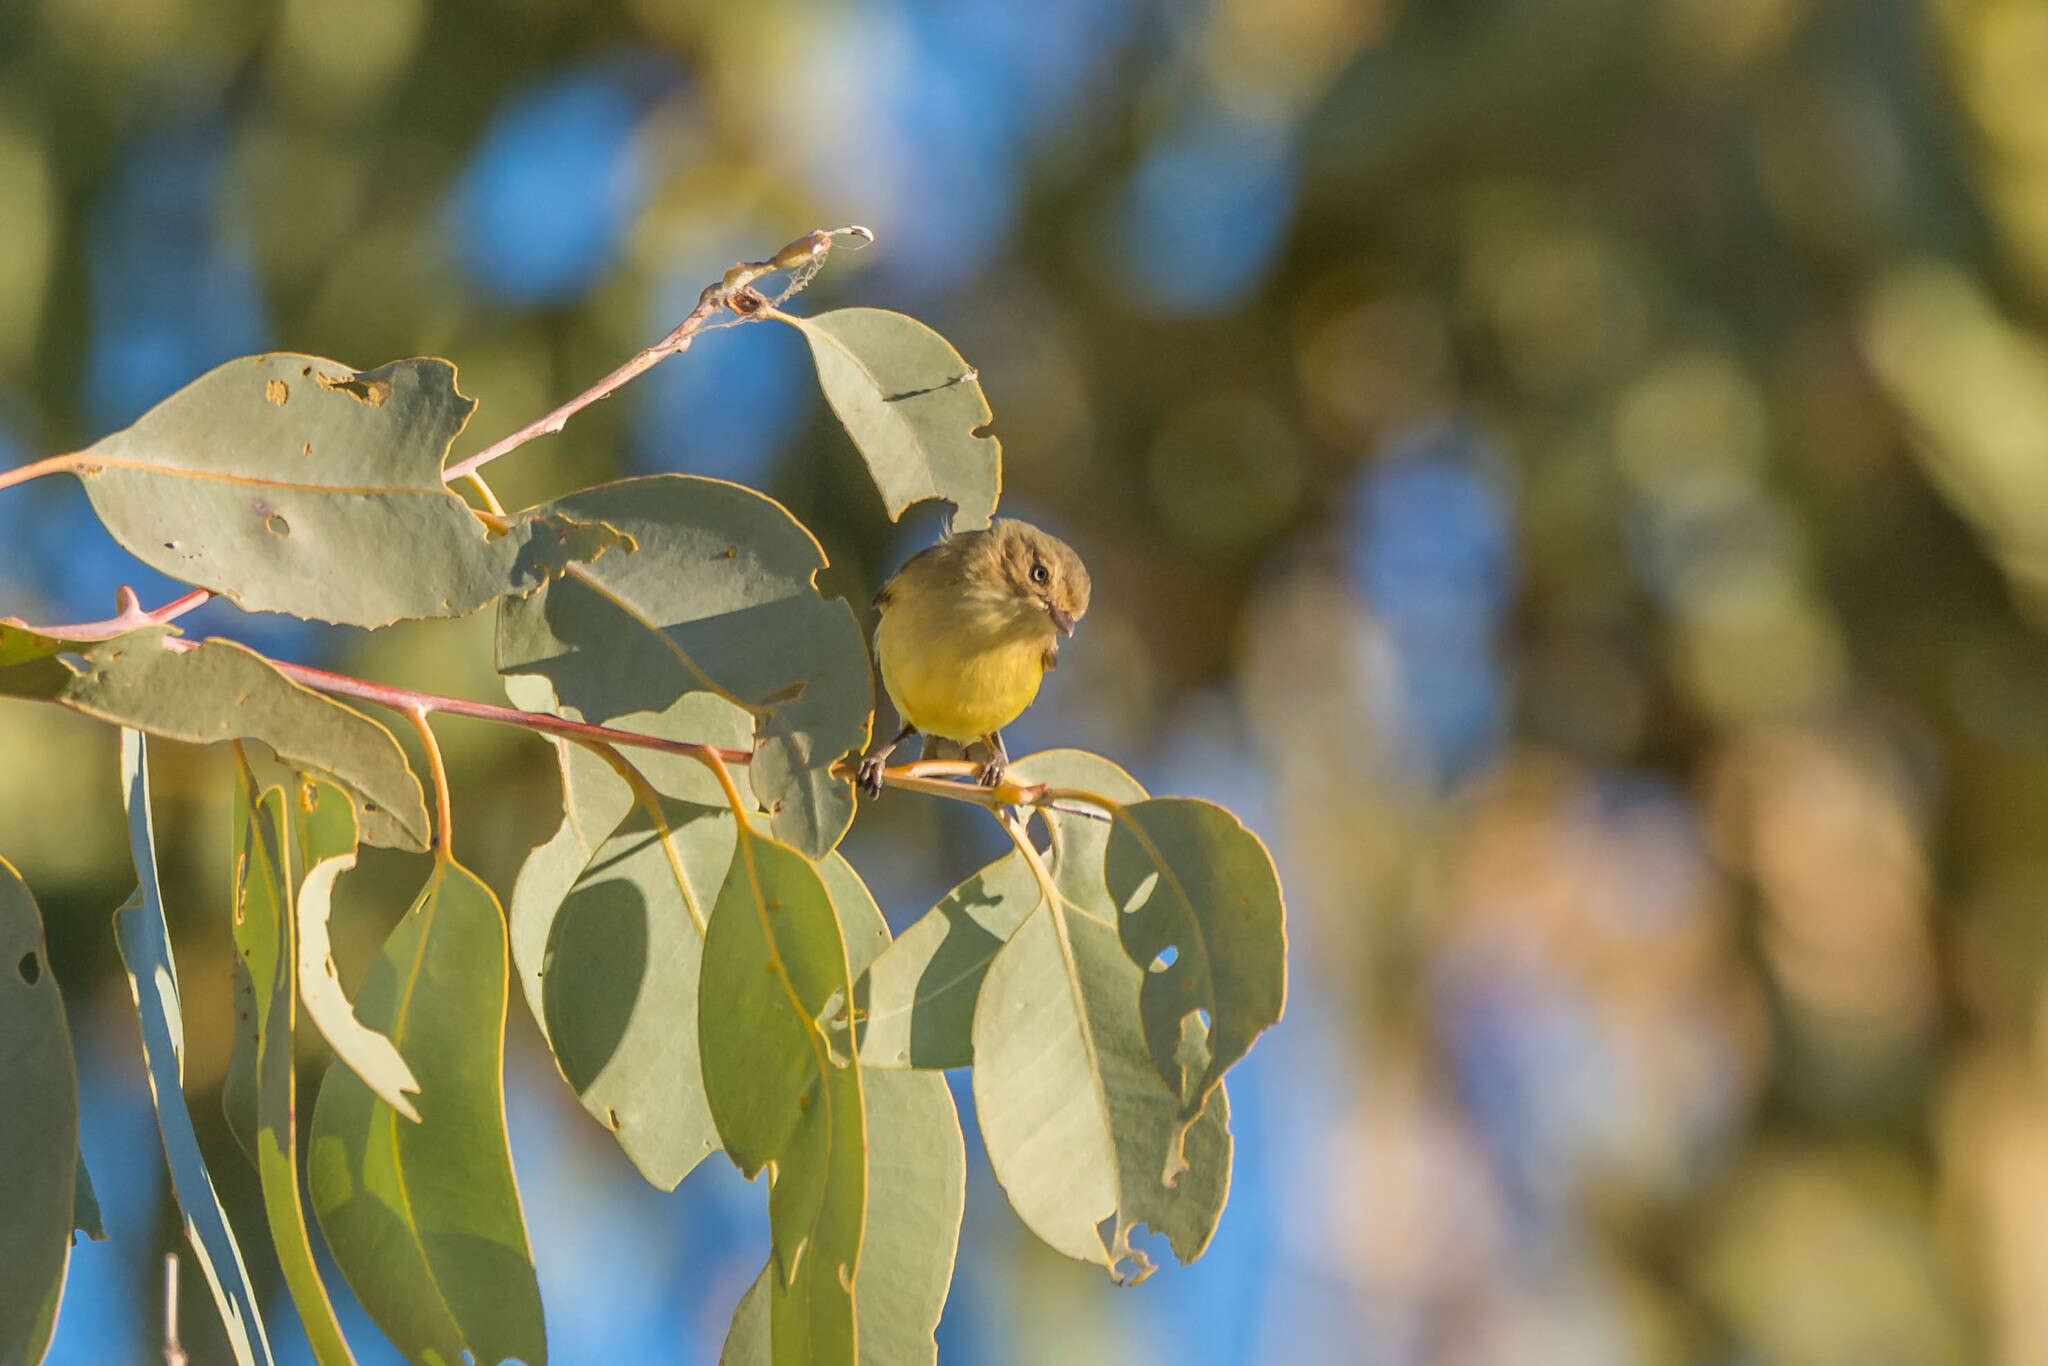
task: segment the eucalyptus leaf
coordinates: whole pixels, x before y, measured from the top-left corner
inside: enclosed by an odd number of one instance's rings
[[[995,437],[979,433],[993,417],[976,373],[940,334],[908,315],[875,308],[846,308],[808,317],[783,316],[802,331],[810,347],[821,386],[833,410],[861,452],[892,520],[918,501],[938,497],[954,504],[953,530],[962,531],[986,526],[995,509],[1001,485],[1001,449]]]
[[[1166,1235],[1177,1259],[1190,1262],[1208,1245],[1227,1196],[1231,1156],[1227,1101],[1219,1094],[1185,1135],[1186,1169],[1167,1179],[1168,1162],[1184,1153],[1178,1108],[1147,1054],[1139,1004],[1144,973],[1123,951],[1104,864],[1113,829],[1108,821],[1069,811],[1042,809],[1051,839],[1048,873],[1059,899],[1048,903],[1021,854],[1013,853],[976,876],[910,929],[869,970],[867,1049],[885,1060],[903,1051],[948,1062],[971,1056],[978,1117],[993,1170],[1018,1214],[1039,1237],[1064,1254],[1104,1266],[1120,1279],[1141,1280],[1152,1269],[1129,1236],[1141,1222]],[[1087,752],[1057,749],[1012,764],[1015,779],[1088,793],[1110,809],[1146,802],[1144,788],[1115,764]],[[958,1033],[965,1012],[971,1037],[964,1048]]]
[[[708,724],[736,716],[749,717],[753,751],[748,777],[777,838],[816,858],[834,847],[850,823],[854,809],[851,782],[834,774],[834,764],[865,746],[872,713],[872,685],[864,642],[850,608],[818,594],[813,577],[827,563],[815,539],[776,502],[737,485],[688,476],[664,475],[618,481],[561,499],[546,509],[573,519],[602,521],[631,536],[638,550],[574,569],[527,598],[504,600],[498,618],[497,664],[503,674],[544,676],[563,713],[608,725],[634,715],[694,707]],[[716,733],[690,737],[720,744]]]
[[[71,647],[67,642],[36,632],[14,619],[0,620],[0,668],[14,667],[51,657]]]
[[[864,1363],[909,1366],[937,1361],[935,1334],[951,1280],[965,1198],[965,1150],[957,1116],[946,1080],[934,1073],[862,1071],[866,1143],[866,1213],[854,1293],[859,1359]],[[887,924],[854,870],[836,852],[817,866],[839,916],[853,973],[861,972],[887,939]],[[721,1366],[759,1366],[797,1360],[792,1343],[774,1334],[771,1269],[766,1267],[737,1307],[720,1359]]]
[[[316,1267],[301,1204],[298,1174],[294,1045],[296,982],[295,923],[284,788],[260,789],[239,748],[233,815],[234,887],[232,928],[237,964],[250,980],[257,1055],[253,1072],[254,1135],[250,1146],[258,1171],[267,1226],[283,1278],[297,1308],[317,1366],[353,1366],[353,1360]],[[327,788],[331,801],[346,810],[347,800],[338,788]]]
[[[454,366],[431,357],[400,360],[364,374],[320,357],[278,353],[234,359],[186,385],[125,429],[94,443],[75,470],[102,522],[126,550],[166,575],[213,590],[244,607],[372,628],[406,618],[463,616],[505,594],[529,592],[570,563],[587,561],[626,543],[613,530],[545,514],[518,517],[492,530],[442,481],[442,461],[476,405],[456,390]]]
[[[366,1023],[344,993],[332,957],[328,928],[334,884],[341,873],[355,867],[354,850],[325,857],[310,866],[299,889],[296,908],[296,970],[305,1013],[333,1049],[336,1064],[353,1072],[379,1099],[410,1121],[421,1118],[409,1093],[417,1094],[422,1086],[391,1037]]]
[[[108,1238],[90,1174],[81,1152],[74,1174],[73,1225],[76,1232],[92,1242],[105,1242]]]
[[[220,1313],[232,1353],[241,1366],[272,1361],[269,1346],[243,1259],[207,1171],[182,1091],[183,1031],[180,995],[156,869],[145,738],[139,731],[124,728],[121,733],[122,788],[139,888],[115,914],[116,937],[141,1025],[144,1062],[187,1242]]]
[[[995,861],[948,893],[935,908],[907,927],[862,977],[856,998],[863,1012],[862,1062],[871,1069],[913,1068],[938,1069],[971,1066],[973,1011],[990,961],[1042,898],[1030,868],[1015,852]]]
[[[239,950],[231,961],[231,1007],[234,1017],[234,1040],[222,1087],[222,1110],[231,1138],[253,1168],[257,1163],[257,1070],[260,1047],[260,1012],[256,1004],[255,986],[247,964]]]
[[[971,1065],[974,1006],[989,962],[1042,898],[1032,871],[1015,850],[964,881],[894,941],[857,984],[857,1000],[863,1013],[862,1060],[870,1068],[947,1068]],[[1108,821],[1051,809],[1040,809],[1052,836],[1049,864],[1057,887],[1071,902],[1103,914],[1110,901],[1103,878],[1103,860],[1110,829]],[[1011,779],[1025,785],[1046,784],[1089,792],[1114,803],[1143,801],[1147,793],[1127,772],[1104,758],[1078,750],[1049,750],[1021,758],[1009,765]]]
[[[239,739],[263,742],[287,765],[329,778],[353,793],[361,815],[363,838],[372,843],[413,850],[426,849],[429,826],[421,788],[390,731],[357,712],[289,680],[261,656],[234,642],[212,639],[184,651],[166,645],[173,628],[154,626],[95,643],[74,654],[0,670],[0,692],[52,701],[83,714],[164,738],[199,744]]]
[[[39,909],[25,881],[5,859],[0,859],[0,1083],[7,1097],[7,1117],[0,1124],[0,1278],[0,1362],[33,1366],[44,1358],[53,1331],[72,1247],[77,1188],[84,1169],[79,1157],[77,1076],[63,1003],[49,963]]]
[[[1202,801],[1175,798],[1135,802],[1119,809],[1106,851],[1105,878],[1124,947],[1132,962],[1147,970],[1140,998],[1146,1042],[1160,1079],[1180,1099],[1183,1122],[1197,1116],[1226,1069],[1244,1056],[1259,1033],[1277,1023],[1284,1008],[1286,949],[1281,889],[1270,857],[1259,839],[1225,809]],[[1185,1058],[1207,1059],[1191,1069]]]
[[[860,1361],[871,1363],[937,1363],[936,1333],[952,1278],[965,1200],[965,1147],[951,1092],[941,1074],[906,1072],[868,1072],[861,1078],[866,1106],[866,1224],[854,1289]]]
[[[388,1034],[421,1082],[418,1123],[407,1122],[344,1064],[329,1066],[316,1102],[307,1165],[312,1204],[337,1264],[369,1315],[411,1361],[452,1366],[470,1354],[486,1366],[509,1359],[544,1366],[546,1347],[542,1310],[506,1136],[502,1077],[506,990],[506,943],[499,904],[482,881],[444,857],[375,960],[358,998],[363,1023]]]
[[[856,1348],[853,1298],[866,1206],[866,1145],[861,1073],[853,1057],[849,965],[833,902],[817,869],[799,853],[742,827],[704,946],[703,978],[722,989],[699,997],[705,1090],[726,1151],[749,1178],[773,1163],[769,1200],[771,1243],[769,1313],[775,1361],[852,1362]]]
[[[698,1044],[698,984],[704,925],[732,856],[736,828],[729,809],[657,797],[658,819],[608,765],[581,747],[557,742],[563,797],[563,823],[551,839],[534,850],[519,873],[508,906],[513,957],[522,989],[564,1076],[593,1117],[610,1129],[645,1178],[666,1191],[719,1145],[703,1090]]]
[[[865,1221],[854,1288],[859,1359],[873,1366],[936,1362],[937,1348],[934,1336],[950,1286],[965,1202],[965,1148],[957,1113],[945,1078],[932,1073],[884,1073],[868,1069],[863,1054],[861,1080],[865,1120]],[[888,948],[888,926],[870,891],[837,850],[817,865],[839,918],[851,975],[857,979]]]
[[[1184,1135],[1175,1101],[1149,1064],[1138,1009],[1141,972],[1124,954],[1113,927],[1092,915],[1041,905],[998,952],[984,980],[974,1019],[974,1091],[981,1130],[992,1168],[1016,1212],[1043,1241],[1068,1256],[1102,1265],[1121,1281],[1134,1282],[1151,1273],[1148,1259],[1130,1243],[1130,1233],[1141,1222],[1166,1235],[1177,1259],[1191,1262],[1208,1245],[1227,1196],[1230,1164],[1227,1101],[1220,1091]],[[1187,1167],[1170,1186],[1164,1177],[1169,1157],[1183,1152]]]

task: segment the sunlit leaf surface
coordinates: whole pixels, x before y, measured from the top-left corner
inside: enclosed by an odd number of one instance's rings
[[[294,1052],[297,963],[285,790],[278,785],[263,790],[238,752],[234,804],[235,878],[232,925],[237,964],[249,983],[255,1050],[248,1121],[254,1125],[249,1147],[257,1165],[270,1241],[318,1366],[351,1366],[353,1361],[315,1264],[300,1197]],[[325,785],[326,799],[345,812],[349,802],[340,789]],[[314,785],[307,780],[298,805],[303,809]]]
[[[168,575],[218,592],[245,607],[373,628],[403,618],[462,616],[507,593],[529,592],[569,562],[588,560],[623,544],[613,532],[545,515],[518,518],[502,533],[490,531],[441,480],[442,460],[475,405],[456,391],[454,366],[436,359],[405,359],[362,374],[323,358],[279,353],[230,360],[170,396],[130,427],[97,441],[76,471],[103,523],[130,553]]]
[[[268,1341],[241,1253],[220,1204],[200,1150],[182,1089],[184,1034],[178,984],[158,880],[145,739],[139,731],[124,729],[121,734],[121,765],[132,853],[139,886],[114,917],[117,941],[141,1024],[144,1063],[189,1248],[220,1312],[231,1350],[241,1366],[271,1362]]]
[[[286,679],[262,657],[234,642],[212,639],[182,653],[164,645],[171,628],[159,627],[132,632],[82,648],[76,653],[0,670],[0,693],[46,699],[88,715],[164,738],[200,744],[239,739],[262,741],[287,765],[331,778],[355,795],[365,841],[414,850],[425,850],[429,827],[422,792],[391,732],[361,714]]]
[[[541,1305],[506,1137],[502,1072],[506,992],[506,943],[499,905],[487,887],[467,871],[443,858],[372,966],[357,1001],[363,1023],[388,1034],[420,1081],[419,1123],[405,1119],[342,1063],[329,1066],[316,1103],[307,1160],[311,1202],[337,1264],[373,1320],[412,1361],[456,1363],[468,1355],[487,1366],[509,1359],[544,1366],[546,1347]]]
[[[994,437],[980,433],[993,417],[976,373],[941,335],[911,316],[878,308],[850,308],[790,319],[806,336],[825,397],[864,457],[892,520],[914,503],[936,497],[954,504],[953,529],[970,530],[985,526],[994,511],[1001,484],[1001,446]]]
[[[601,520],[631,535],[638,549],[583,566],[525,599],[507,599],[500,609],[497,660],[500,672],[544,676],[562,708],[585,720],[604,723],[636,713],[662,713],[716,699],[750,718],[754,752],[747,776],[777,838],[816,858],[835,846],[853,817],[852,784],[832,773],[834,763],[866,745],[873,694],[864,642],[849,607],[820,596],[813,581],[825,558],[812,536],[773,500],[735,485],[688,476],[657,476],[603,485],[552,503],[549,509],[573,518]],[[716,733],[689,737],[724,744]]]

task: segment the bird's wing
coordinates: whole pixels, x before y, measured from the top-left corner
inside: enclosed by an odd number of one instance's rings
[[[942,542],[924,549],[910,558],[878,591],[872,600],[872,605],[878,610],[887,606],[893,599],[893,591],[904,576],[922,561],[930,559],[946,548],[946,543]]]

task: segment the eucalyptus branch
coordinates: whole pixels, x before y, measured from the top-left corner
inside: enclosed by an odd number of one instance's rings
[[[627,360],[576,397],[483,450],[444,470],[444,482],[468,477],[484,465],[541,436],[559,432],[576,413],[610,395],[664,359],[688,349],[697,334],[713,324],[712,319],[723,310],[731,313],[734,321],[747,321],[774,309],[805,286],[822,265],[837,237],[848,236],[866,243],[875,239],[866,227],[851,225],[842,228],[815,231],[790,243],[766,261],[738,263],[700,293],[696,306],[666,337]],[[790,283],[773,298],[765,297],[752,288],[755,280],[779,271],[790,272]]]
[[[978,805],[1000,814],[1009,807],[1035,807],[1095,820],[1111,820],[1122,805],[1093,792],[1042,784],[1026,785],[1008,781],[986,788],[973,780],[980,766],[963,761],[928,760],[883,769],[880,776],[885,786]],[[856,765],[843,762],[834,767],[835,776],[852,778]]]
[[[141,610],[139,598],[130,586],[122,585],[116,591],[117,615],[100,621],[66,625],[30,626],[26,629],[49,638],[76,641],[94,641],[106,639],[137,629],[168,623],[203,605],[215,595],[210,590],[196,589],[154,610]]]
[[[263,656],[265,662],[300,685],[331,695],[346,697],[406,713],[417,711],[465,717],[586,743],[610,744],[689,756],[707,762],[712,758],[731,763],[750,762],[750,752],[670,739],[571,720],[559,716],[386,685]],[[172,636],[164,641],[166,648],[185,652],[198,647],[199,643]]]

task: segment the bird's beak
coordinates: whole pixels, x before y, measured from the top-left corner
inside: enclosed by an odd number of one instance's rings
[[[1072,637],[1075,630],[1075,618],[1065,610],[1052,605],[1048,610],[1054,625],[1063,636]]]

